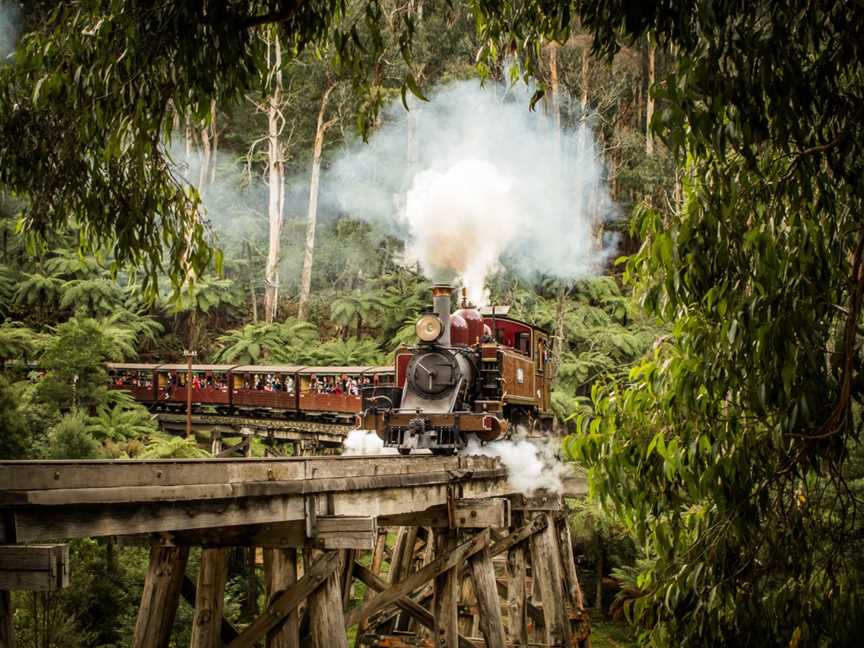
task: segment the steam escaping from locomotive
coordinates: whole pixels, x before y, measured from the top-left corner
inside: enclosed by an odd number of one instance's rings
[[[558,130],[554,118],[541,110],[529,111],[528,104],[532,89],[466,81],[453,83],[431,93],[429,103],[413,102],[409,113],[398,103],[385,114],[385,124],[373,133],[368,144],[358,144],[336,160],[322,183],[324,203],[344,213],[361,217],[383,226],[406,242],[407,262],[418,262],[432,281],[460,281],[469,289],[473,302],[483,306],[486,279],[503,264],[529,279],[544,277],[576,279],[598,273],[614,250],[614,241],[598,233],[615,214],[604,177],[603,163],[596,150],[590,128],[583,122]]]
[[[471,439],[462,453],[466,455],[479,455],[499,458],[508,471],[508,483],[516,491],[527,496],[533,496],[536,491],[543,490],[558,494],[563,493],[563,479],[568,469],[567,465],[557,457],[557,444],[551,440],[545,443],[528,441],[524,437],[510,440],[497,441],[483,445],[476,439]]]
[[[358,429],[353,429],[348,433],[344,442],[343,441],[344,454],[348,456],[357,455],[370,455],[395,454],[398,452],[393,448],[385,448],[383,442],[376,434]]]
[[[517,212],[513,187],[517,180],[506,177],[497,166],[487,161],[471,158],[457,162],[443,171],[431,169],[418,173],[407,193],[404,216],[412,235],[410,251],[431,277],[447,280],[460,278],[468,293],[469,299],[476,304],[485,304],[485,280],[490,271],[496,267],[502,254],[512,243],[518,234],[519,216]]]

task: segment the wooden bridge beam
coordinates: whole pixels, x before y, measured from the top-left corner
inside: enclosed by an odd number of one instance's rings
[[[188,547],[161,547],[153,546],[150,551],[149,564],[132,641],[133,648],[168,648],[170,638],[188,558]]]

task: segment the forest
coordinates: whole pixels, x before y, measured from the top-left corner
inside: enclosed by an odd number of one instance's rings
[[[132,0],[0,1],[0,459],[204,457],[209,453],[193,440],[161,433],[148,410],[107,385],[106,361],[179,362],[188,348],[204,363],[392,365],[394,350],[411,341],[445,251],[477,261],[448,274],[478,301],[511,306],[510,314],[550,331],[555,381],[552,402],[564,457],[588,471],[590,497],[571,504],[570,521],[597,646],[855,646],[864,628],[864,456],[860,441],[864,387],[864,139],[864,6],[839,0],[607,2],[368,0],[235,0],[157,4]],[[19,646],[128,646],[146,566],[146,552],[99,539],[73,542],[73,587],[60,593],[14,595]],[[233,565],[225,617],[240,624],[250,618],[264,592],[257,574]],[[181,606],[172,645],[189,645],[191,614]],[[508,177],[505,190],[485,167],[453,164],[483,158]],[[444,234],[420,241],[431,222]],[[423,188],[436,208],[418,207]]]

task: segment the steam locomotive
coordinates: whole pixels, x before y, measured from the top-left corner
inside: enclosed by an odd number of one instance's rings
[[[415,449],[429,449],[435,454],[452,454],[466,446],[472,435],[485,442],[508,437],[516,429],[530,436],[541,436],[552,432],[550,397],[551,378],[548,363],[548,333],[538,327],[507,317],[507,309],[475,309],[464,297],[460,308],[451,314],[452,288],[445,283],[433,286],[433,305],[416,323],[417,345],[396,352],[396,384],[364,390],[359,428],[376,432],[387,447],[395,447],[403,455]]]

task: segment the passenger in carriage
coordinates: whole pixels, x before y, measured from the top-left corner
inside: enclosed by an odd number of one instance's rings
[[[290,376],[285,377],[285,391],[290,394],[294,394],[294,379]]]

